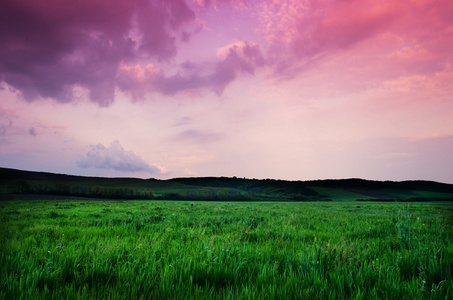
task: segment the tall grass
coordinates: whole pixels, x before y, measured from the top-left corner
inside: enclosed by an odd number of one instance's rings
[[[420,203],[405,209],[389,203],[340,203],[257,203],[126,201],[86,202],[80,201],[42,201],[0,202],[1,247],[0,252],[1,277],[0,298],[9,299],[25,298],[152,299],[173,298],[178,299],[197,298],[230,299],[286,299],[315,298],[328,299],[349,298],[354,299],[413,298],[452,299],[453,292],[452,204]]]
[[[409,210],[410,204],[407,205],[407,211],[399,209],[398,201],[396,204],[398,208],[398,221],[397,225],[398,229],[398,235],[400,243],[400,246],[401,250],[407,249],[411,249],[412,247],[411,243],[412,241],[412,236],[411,219]]]

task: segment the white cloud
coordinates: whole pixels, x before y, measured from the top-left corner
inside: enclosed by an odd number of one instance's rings
[[[94,145],[90,145],[91,149],[87,154],[85,158],[76,162],[79,167],[83,168],[96,167],[94,168],[111,169],[123,172],[139,172],[139,171],[151,173],[161,173],[161,169],[153,165],[148,164],[146,161],[132,151],[125,150],[121,145],[119,141],[115,140],[110,145],[110,147],[106,147],[101,144]]]

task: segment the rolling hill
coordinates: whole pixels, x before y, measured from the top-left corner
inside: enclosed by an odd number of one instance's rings
[[[386,201],[453,201],[453,185],[429,181],[375,181],[360,179],[351,179],[304,181],[293,181],[270,179],[251,179],[232,177],[204,177],[176,178],[167,180],[128,178],[107,178],[78,176],[0,168],[0,199],[11,198],[11,196],[22,198],[40,195],[54,195],[72,197],[123,199],[197,200],[232,201]]]

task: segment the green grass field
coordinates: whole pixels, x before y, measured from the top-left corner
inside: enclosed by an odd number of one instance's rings
[[[189,298],[222,299],[380,299],[384,298],[419,299],[453,299],[453,202],[400,204],[393,203],[333,202],[288,203],[282,202],[192,202],[170,201],[68,201],[29,200],[27,201],[0,201],[1,239],[0,257],[1,273],[0,299],[68,298],[117,299],[185,299]]]
[[[339,189],[324,187],[312,187],[312,189],[319,193],[328,197],[334,201],[354,201],[358,199],[373,199],[373,197],[366,196],[353,192]]]

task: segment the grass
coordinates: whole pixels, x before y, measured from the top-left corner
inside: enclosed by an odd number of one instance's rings
[[[373,197],[370,197],[359,194],[354,192],[341,189],[324,187],[309,187],[311,188],[320,194],[324,195],[333,200],[334,201],[353,201],[359,199],[373,199]]]
[[[58,201],[36,200],[32,201],[0,201],[0,256],[1,274],[0,299],[63,298],[111,299],[125,298],[169,299],[205,298],[222,299],[346,299],[374,299],[391,298],[414,299],[453,299],[453,239],[452,222],[453,202],[411,204],[339,202],[318,203],[244,202],[115,201]]]

